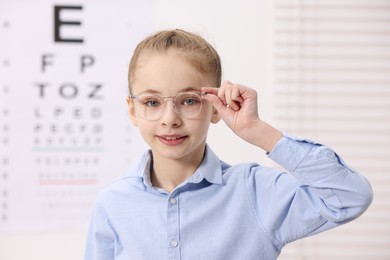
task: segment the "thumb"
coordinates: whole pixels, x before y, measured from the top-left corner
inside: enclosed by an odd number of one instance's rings
[[[212,88],[204,87],[200,90],[203,90],[201,91],[207,94],[203,95],[203,99],[204,99],[212,104],[218,112],[220,112],[227,109],[226,106],[222,100],[217,96],[218,92],[218,88]]]

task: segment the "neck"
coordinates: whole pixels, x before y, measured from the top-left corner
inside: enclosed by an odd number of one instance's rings
[[[201,163],[203,159],[205,149],[204,147],[195,159],[194,156],[187,156],[186,158],[174,159],[169,159],[157,156],[153,156],[153,167],[151,171],[151,182],[154,187],[162,188],[170,193],[179,185],[185,181],[188,177],[192,176]]]

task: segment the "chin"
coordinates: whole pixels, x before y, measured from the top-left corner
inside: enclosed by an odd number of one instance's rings
[[[159,156],[166,159],[177,160],[179,160],[184,159],[189,157],[193,159],[197,157],[196,154],[199,150],[199,147],[194,149],[195,148],[183,147],[164,147],[154,150],[154,153],[158,153]]]

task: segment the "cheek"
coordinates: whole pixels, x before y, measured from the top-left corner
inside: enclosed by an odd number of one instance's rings
[[[201,119],[195,124],[192,126],[191,127],[192,129],[196,129],[195,134],[200,137],[204,137],[208,135],[207,134],[210,124],[211,117],[210,113],[206,113],[208,114],[203,115]]]
[[[153,138],[154,132],[153,128],[154,129],[153,125],[147,123],[140,119],[138,119],[138,127],[141,134],[144,140],[149,140],[152,136]]]
[[[208,132],[208,131],[210,124],[208,123],[209,124],[204,124],[199,127],[198,129],[199,135],[201,135],[202,138],[205,138],[207,136]]]

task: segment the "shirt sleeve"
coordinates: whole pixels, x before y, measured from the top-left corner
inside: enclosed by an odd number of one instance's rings
[[[289,173],[262,167],[253,167],[250,176],[250,188],[253,194],[252,201],[260,222],[274,240],[275,244],[279,248],[290,242],[334,227],[355,219],[367,209],[372,200],[372,190],[368,181],[361,175],[347,166],[339,156],[326,146],[307,140],[285,135],[268,155],[273,160],[285,168]]]
[[[91,219],[88,233],[84,258],[86,260],[111,260],[115,259],[115,245],[114,243],[115,239],[115,235],[112,229],[104,211],[102,207],[97,203],[94,208]]]

